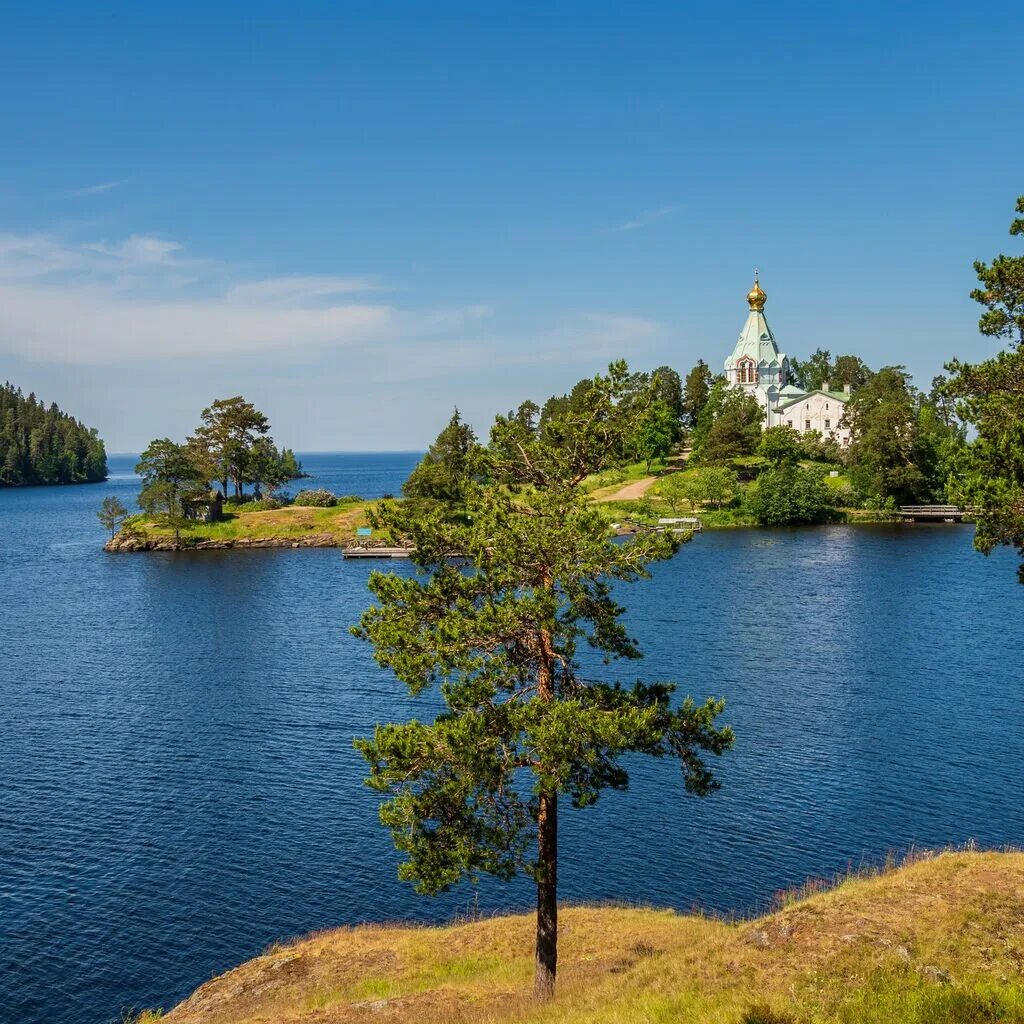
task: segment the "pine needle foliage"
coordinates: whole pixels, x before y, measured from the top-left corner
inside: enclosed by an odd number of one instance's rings
[[[732,732],[715,724],[724,702],[675,701],[671,682],[606,682],[583,677],[577,655],[581,643],[600,651],[606,663],[637,660],[642,654],[623,624],[612,586],[647,578],[650,563],[673,556],[680,540],[670,535],[643,534],[621,543],[610,537],[605,519],[579,489],[583,479],[618,462],[655,392],[622,403],[630,379],[624,362],[593,380],[586,408],[568,409],[535,428],[531,416],[497,417],[487,446],[477,445],[472,453],[474,468],[459,506],[389,502],[377,508],[376,523],[414,540],[417,575],[376,572],[368,582],[376,601],[353,631],[373,644],[377,663],[393,672],[414,696],[437,687],[446,707],[434,721],[379,725],[373,737],[355,743],[370,764],[369,786],[390,797],[379,813],[406,859],[398,873],[428,895],[487,873],[508,881],[521,872],[535,879],[538,899],[536,993],[544,998],[553,992],[557,959],[557,809],[560,796],[579,809],[593,804],[605,788],[625,790],[630,780],[622,757],[638,753],[679,759],[685,790],[703,797],[718,786],[705,757],[723,753],[732,743]]]

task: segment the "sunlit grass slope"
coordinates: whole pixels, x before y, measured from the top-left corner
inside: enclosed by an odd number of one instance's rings
[[[1024,853],[965,853],[932,856],[880,875],[850,878],[831,890],[789,899],[783,909],[759,919],[735,923],[650,909],[566,907],[561,915],[559,994],[553,1003],[538,1006],[530,1000],[533,922],[529,916],[499,918],[443,928],[371,926],[327,932],[272,951],[204,985],[163,1019],[172,1024],[240,1024],[252,1022],[468,1022],[554,1024],[577,1022],[756,1024],[893,1024],[970,1024],[993,1021],[1024,1022]]]
[[[294,538],[319,534],[330,534],[342,543],[354,539],[356,527],[367,525],[366,512],[371,503],[360,501],[346,501],[329,508],[287,506],[277,510],[233,512],[228,505],[223,519],[212,523],[192,523],[181,530],[182,539],[190,542],[250,539]],[[131,522],[132,529],[148,538],[171,538],[174,530],[156,524],[145,516],[137,516]]]

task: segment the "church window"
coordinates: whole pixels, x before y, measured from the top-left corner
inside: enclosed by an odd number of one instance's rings
[[[805,430],[810,430],[811,428],[811,420],[806,418],[805,423]]]
[[[830,421],[829,419],[825,419],[824,424],[824,426],[826,430],[830,429]]]
[[[755,362],[749,358],[743,358],[737,364],[737,382],[741,384],[752,384],[757,382],[757,368]]]

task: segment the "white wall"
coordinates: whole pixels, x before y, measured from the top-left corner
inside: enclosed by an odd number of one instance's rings
[[[832,396],[816,392],[787,407],[774,417],[779,424],[792,426],[799,433],[816,430],[826,437],[834,436],[843,447],[850,443],[850,431],[846,426],[840,427],[845,410],[845,403]]]

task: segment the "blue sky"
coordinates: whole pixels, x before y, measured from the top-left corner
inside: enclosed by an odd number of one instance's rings
[[[242,392],[268,412],[277,439],[300,449],[423,448],[457,404],[478,427],[527,396],[542,400],[621,355],[640,368],[667,363],[684,372],[700,357],[719,368],[741,328],[754,265],[769,296],[767,314],[782,347],[799,358],[818,346],[861,354],[870,364],[905,363],[925,386],[951,356],[978,358],[997,347],[977,335],[971,261],[1015,246],[1007,234],[1014,198],[1024,190],[1024,92],[1007,43],[1020,29],[1016,5],[917,4],[293,4],[141,5],[6,5],[0,28],[0,373],[98,426],[112,451],[137,450],[155,435],[184,436],[211,398]]]

